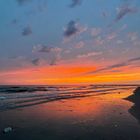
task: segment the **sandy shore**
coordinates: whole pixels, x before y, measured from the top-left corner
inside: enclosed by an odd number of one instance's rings
[[[90,97],[69,99],[61,100],[37,105],[28,107],[15,109],[11,110],[3,111],[0,112],[0,140],[50,140],[107,140],[140,140],[140,124],[138,119],[129,112],[134,103],[123,99],[132,94],[132,89],[130,90],[120,91],[115,93]],[[4,128],[8,127],[12,127],[12,131],[8,133],[3,133]]]

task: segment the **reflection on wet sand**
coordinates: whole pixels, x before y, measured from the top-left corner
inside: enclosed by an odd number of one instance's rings
[[[132,103],[128,101],[123,99],[131,94],[135,87],[131,88],[122,88],[118,87],[118,90],[111,90],[111,92],[106,92],[109,94],[96,94],[96,96],[94,91],[92,96],[85,96],[84,98],[80,96],[76,98],[71,98],[53,101],[54,102],[49,102],[42,104],[38,104],[34,106],[27,106],[29,107],[11,109],[0,112],[0,140],[9,140],[14,139],[23,140],[27,139],[36,140],[45,140],[43,139],[52,140],[94,140],[92,139],[99,140],[140,140],[140,126],[137,122],[131,115],[128,110],[132,105]],[[7,135],[1,133],[3,129],[10,126],[15,130]],[[85,94],[86,93],[82,91],[81,94]],[[101,88],[96,91],[101,91]],[[67,91],[66,94],[70,94]],[[113,88],[111,87],[109,90]]]
[[[120,93],[120,90],[123,91],[127,90],[132,89],[135,87],[133,86],[120,86],[122,85],[114,86],[102,86],[88,85],[86,86],[51,86],[53,87],[47,86],[43,86],[45,87],[39,86],[20,86],[16,87],[10,86],[0,86],[0,111],[4,111],[7,110],[20,108],[27,107],[40,104],[57,101],[65,99],[70,99],[88,97],[100,95],[118,93],[116,92]]]
[[[138,121],[140,125],[140,87],[137,87],[134,91],[133,93],[135,94],[131,95],[128,97],[126,99],[134,103],[134,105],[128,110],[131,115],[133,115]]]

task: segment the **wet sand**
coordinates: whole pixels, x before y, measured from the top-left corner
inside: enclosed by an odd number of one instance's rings
[[[131,112],[130,114],[130,110],[135,104],[123,98],[125,98],[131,95],[134,89],[129,89],[127,90],[121,90],[107,94],[94,96],[73,98],[69,99],[64,99],[46,103],[36,105],[22,108],[17,108],[10,110],[0,112],[0,140],[27,140],[25,139],[34,140],[140,140],[140,124],[138,119]],[[10,132],[5,134],[2,132],[4,128],[11,126],[14,129]]]

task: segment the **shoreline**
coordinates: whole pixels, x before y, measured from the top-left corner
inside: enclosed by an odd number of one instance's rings
[[[93,96],[81,98],[73,98],[68,100],[66,99],[56,101],[27,107],[4,111],[5,112],[0,112],[0,139],[5,140],[15,139],[22,140],[28,139],[37,140],[43,139],[52,140],[64,139],[73,140],[78,139],[83,140],[87,139],[88,140],[94,139],[100,140],[104,139],[105,140],[117,140],[119,139],[124,140],[131,139],[140,140],[140,126],[136,119],[127,111],[133,106],[133,103],[123,99],[132,94],[133,89],[126,90],[122,90],[115,92],[117,93],[106,94],[98,96]],[[5,127],[12,127],[13,131],[6,134],[1,133]]]

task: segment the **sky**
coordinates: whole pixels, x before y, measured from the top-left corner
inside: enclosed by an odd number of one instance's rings
[[[140,17],[140,0],[0,0],[0,20],[1,18],[0,27],[0,84],[20,85],[55,84],[140,84]]]

